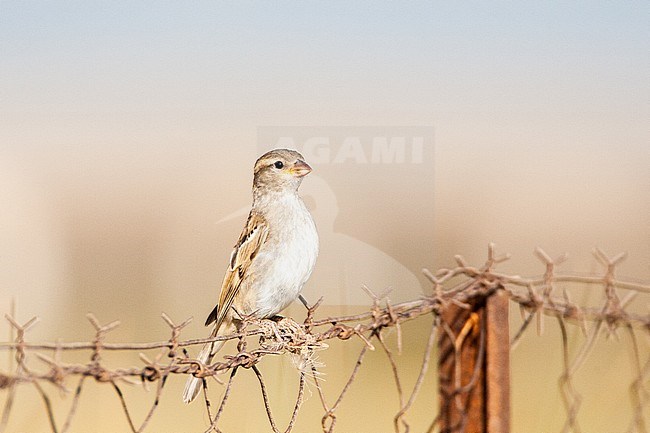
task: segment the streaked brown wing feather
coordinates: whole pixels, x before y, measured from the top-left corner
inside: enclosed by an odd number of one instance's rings
[[[239,290],[242,282],[246,277],[249,268],[253,260],[266,240],[268,235],[268,226],[263,216],[256,212],[251,211],[248,218],[247,223],[231,255],[230,265],[224,277],[218,303],[208,317],[206,321],[206,326],[216,321],[216,330],[219,329],[232,305],[233,301]]]

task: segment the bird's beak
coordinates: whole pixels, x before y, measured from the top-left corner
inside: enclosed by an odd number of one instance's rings
[[[289,171],[293,176],[300,177],[306,176],[308,174],[312,171],[312,169],[308,164],[301,160],[297,160],[297,161]]]

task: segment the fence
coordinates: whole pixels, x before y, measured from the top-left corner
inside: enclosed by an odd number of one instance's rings
[[[107,336],[120,322],[101,325],[93,315],[87,315],[96,332],[92,341],[73,343],[34,343],[26,340],[26,334],[36,322],[36,317],[21,325],[10,315],[5,316],[16,334],[14,342],[0,343],[0,349],[13,351],[16,367],[10,372],[0,372],[0,386],[5,396],[0,426],[0,432],[7,431],[16,394],[23,387],[34,387],[41,399],[52,432],[70,432],[87,380],[92,379],[113,389],[132,432],[144,432],[155,414],[169,376],[194,374],[206,380],[227,377],[220,399],[215,406],[204,390],[203,400],[209,419],[206,432],[221,432],[219,423],[227,405],[237,371],[247,368],[255,372],[271,432],[292,432],[300,412],[308,381],[315,385],[322,409],[319,427],[324,433],[336,431],[339,408],[352,402],[345,397],[354,385],[368,351],[377,350],[385,353],[399,403],[391,428],[397,432],[410,432],[409,413],[417,399],[439,400],[439,409],[432,412],[427,432],[507,432],[510,428],[510,394],[509,361],[511,351],[532,324],[541,332],[546,318],[557,324],[562,338],[559,346],[563,356],[563,371],[558,379],[565,410],[563,432],[581,432],[579,417],[582,397],[574,381],[575,373],[585,364],[601,333],[606,332],[615,337],[622,331],[629,335],[633,380],[629,383],[631,415],[626,432],[647,432],[650,397],[647,384],[650,379],[650,315],[632,311],[630,305],[649,301],[650,285],[616,279],[616,267],[624,258],[623,253],[611,258],[598,249],[594,254],[605,270],[602,275],[561,274],[556,268],[566,257],[553,260],[539,248],[535,253],[546,269],[540,278],[524,278],[497,272],[495,267],[509,257],[496,255],[490,244],[486,263],[479,267],[469,266],[461,256],[455,256],[457,267],[424,273],[432,285],[432,293],[410,302],[391,305],[387,293],[377,295],[365,287],[373,305],[367,311],[354,315],[318,318],[319,303],[309,309],[302,324],[288,317],[278,321],[249,319],[239,334],[209,339],[182,340],[181,333],[190,320],[178,324],[163,314],[170,331],[169,340],[149,343],[107,343]],[[257,366],[269,355],[288,355],[295,359],[299,380],[292,411],[287,426],[279,426],[272,412],[267,381]],[[386,330],[396,330],[397,350],[401,352],[403,323],[425,317],[434,317],[414,385],[406,389],[398,356],[386,341]],[[344,385],[335,395],[325,395],[316,356],[332,339],[345,340],[358,339],[363,343]],[[143,420],[136,422],[122,392],[123,384],[155,383],[155,399]],[[223,339],[237,340],[237,351],[207,366],[189,356],[185,348]],[[159,350],[153,360],[141,353],[142,366],[110,369],[102,358],[107,351],[136,351]],[[52,398],[43,385],[49,383],[63,390],[74,378],[77,382],[68,413],[59,414],[53,409]],[[569,285],[602,291],[602,303],[594,306],[579,305],[571,300]],[[428,371],[432,368],[437,345],[439,395],[420,396]],[[518,305],[522,313],[522,323],[510,338],[507,309],[513,304]],[[583,330],[585,337],[572,357],[567,329],[578,326]],[[89,351],[89,362],[79,364],[64,362],[63,355],[69,351]]]

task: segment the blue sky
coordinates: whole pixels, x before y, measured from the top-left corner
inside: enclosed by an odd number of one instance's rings
[[[440,111],[503,110],[602,110],[633,109],[641,115],[648,115],[650,63],[650,6],[646,3],[558,3],[550,2],[486,3],[371,3],[367,2],[297,3],[139,2],[22,2],[4,1],[0,3],[0,58],[4,79],[0,88],[4,110],[32,111],[45,110],[106,110],[223,109],[222,103],[242,112],[273,104],[303,108],[317,101],[325,113],[338,109],[354,109],[355,104],[400,108],[416,107],[433,115]]]

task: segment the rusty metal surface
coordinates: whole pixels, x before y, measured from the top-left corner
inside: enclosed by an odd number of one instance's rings
[[[506,433],[510,431],[510,350],[509,327],[509,300],[500,291],[488,298],[486,303],[487,333],[486,367],[487,409],[487,432],[492,433]]]
[[[439,343],[439,359],[440,431],[444,433],[507,433],[509,429],[509,361],[508,299],[495,293],[487,297],[472,302],[469,309],[450,305],[443,314]]]

